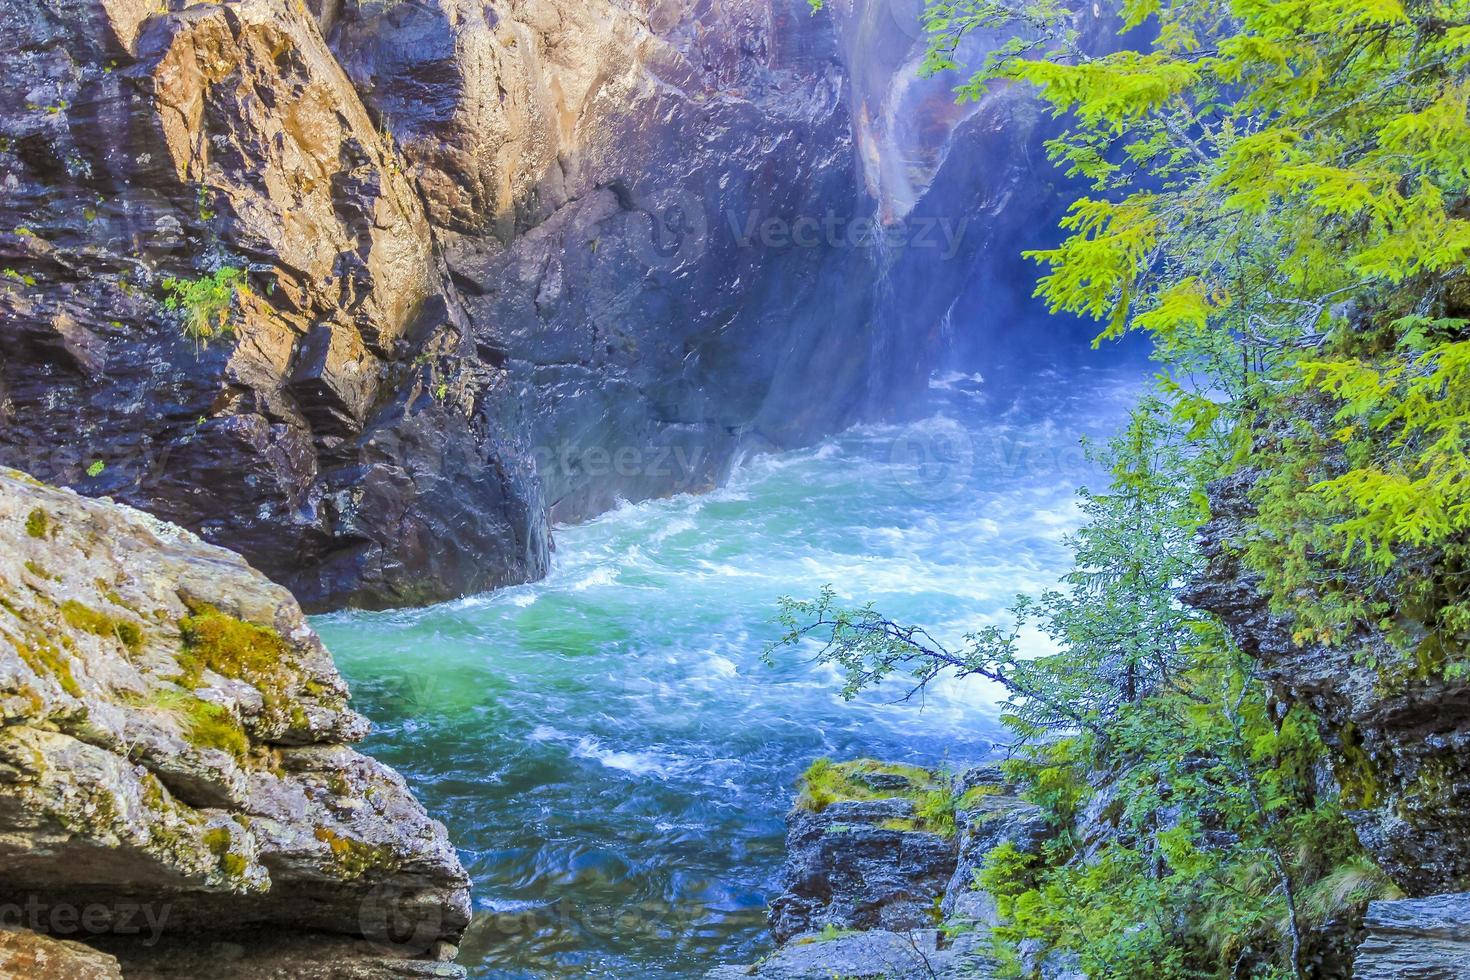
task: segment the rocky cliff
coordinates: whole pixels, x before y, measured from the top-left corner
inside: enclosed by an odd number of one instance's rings
[[[1210,487],[1212,518],[1200,532],[1206,567],[1184,594],[1187,601],[1220,617],[1241,649],[1259,662],[1262,675],[1280,700],[1305,704],[1318,719],[1345,809],[1365,850],[1409,898],[1371,903],[1363,923],[1364,938],[1356,950],[1351,975],[1366,980],[1411,977],[1464,978],[1470,939],[1464,923],[1470,902],[1470,760],[1470,681],[1441,668],[1462,640],[1448,626],[1423,619],[1412,607],[1401,608],[1385,623],[1363,625],[1335,642],[1299,641],[1291,615],[1273,609],[1261,586],[1261,577],[1245,565],[1243,554],[1255,514],[1251,491],[1260,474],[1248,469]],[[1409,552],[1387,575],[1428,577],[1439,556]]]
[[[261,577],[234,554],[126,507],[47,487],[13,471],[0,471],[0,888],[8,926],[80,941],[117,957],[130,977],[181,970],[192,975],[328,975],[332,963],[366,977],[441,972],[468,920],[468,881],[442,826],[428,816],[396,773],[349,748],[368,727],[347,705],[347,688],[290,594]],[[0,944],[0,961],[68,957],[67,946]]]
[[[1241,553],[1254,511],[1249,494],[1257,473],[1246,471],[1211,487],[1212,519],[1201,532],[1207,568],[1186,594],[1190,602],[1219,616],[1243,651],[1259,660],[1263,675],[1281,699],[1305,703],[1320,720],[1322,732],[1331,749],[1345,805],[1365,848],[1406,894],[1416,897],[1470,889],[1470,853],[1465,846],[1470,827],[1470,682],[1434,671],[1434,624],[1414,621],[1412,610],[1401,610],[1394,628],[1425,641],[1409,651],[1377,629],[1366,629],[1335,643],[1297,642],[1290,617],[1274,613],[1259,588],[1260,580],[1242,561]],[[1419,564],[1411,555],[1398,565],[1394,574],[1407,574]]]
[[[179,0],[0,0],[0,185],[0,461],[91,495],[111,494],[237,550],[313,608],[411,604],[537,578],[548,564],[550,521],[584,519],[616,502],[713,487],[743,454],[800,443],[910,402],[952,334],[951,308],[965,282],[989,281],[980,307],[992,321],[1010,316],[1006,241],[1051,200],[1028,103],[1005,93],[965,110],[954,107],[950,79],[918,80],[918,3],[846,0],[815,17],[804,0],[410,0],[232,0],[189,5]]]
[[[807,441],[853,419],[867,390],[896,370],[873,359],[880,328],[867,317],[873,255],[848,237],[866,206],[858,188],[845,74],[831,21],[798,0],[632,4],[541,1],[490,8],[475,0],[437,0],[408,9],[346,3],[330,35],[359,91],[392,132],[424,190],[427,210],[483,346],[501,353],[531,417],[530,429],[552,516],[570,521],[602,511],[616,501],[709,487],[723,478],[737,452]]]
[[[576,519],[629,499],[713,486],[740,452],[807,440],[855,418],[870,388],[916,383],[917,359],[898,362],[867,315],[872,255],[846,237],[867,206],[858,190],[844,77],[830,18],[814,18],[801,0],[647,4],[441,1],[394,4],[236,0],[219,4],[2,0],[0,47],[9,64],[0,99],[0,460],[91,494],[112,494],[239,551],[313,607],[407,604],[538,577],[547,566],[549,518]],[[836,229],[812,240],[792,234],[807,221]]]
[[[241,552],[312,605],[398,603],[535,577],[546,565],[547,537],[534,469],[517,427],[509,378],[482,354],[444,266],[416,186],[387,135],[364,107],[313,19],[299,3],[259,0],[190,6],[135,2],[5,0],[0,5],[0,49],[10,67],[0,86],[0,408],[0,458],[47,480],[112,494]]]

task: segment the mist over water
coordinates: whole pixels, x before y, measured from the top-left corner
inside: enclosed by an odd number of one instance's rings
[[[894,619],[923,624],[944,642],[999,621],[1015,594],[1049,588],[1068,567],[1064,538],[1078,523],[1075,489],[1097,479],[1078,442],[1114,432],[1142,375],[1131,367],[1046,370],[1002,394],[977,376],[957,372],[934,379],[929,417],[910,426],[857,428],[811,449],[746,461],[720,492],[623,507],[588,524],[558,529],[554,572],[543,582],[417,611],[334,615],[315,621],[376,731],[364,748],[404,774],[431,812],[446,822],[474,879],[475,917],[460,956],[474,977],[696,977],[719,962],[749,962],[769,951],[764,908],[776,892],[793,781],[813,758],[866,756],[957,768],[989,757],[1001,733],[994,719],[995,692],[982,682],[941,683],[920,702],[891,704],[901,686],[843,703],[836,675],[789,651],[771,668],[761,662],[779,595],[811,596],[828,583],[853,604],[870,601]]]

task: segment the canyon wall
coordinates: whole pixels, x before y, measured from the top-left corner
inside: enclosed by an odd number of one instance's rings
[[[1012,253],[1010,235],[1051,198],[1039,173],[1033,109],[1011,92],[958,109],[948,79],[918,80],[917,1],[841,0],[815,15],[804,0],[401,0],[239,0],[191,5],[123,0],[0,0],[0,48],[10,65],[0,98],[0,461],[88,494],[116,496],[238,551],[313,609],[411,605],[538,578],[549,566],[551,522],[585,519],[617,503],[715,487],[743,455],[801,444],[914,403],[944,346],[956,296]]]
[[[0,42],[11,69],[0,83],[0,358],[0,458],[39,477],[126,500],[242,553],[314,608],[337,604],[390,605],[532,578],[547,567],[546,522],[510,379],[482,354],[437,246],[414,180],[353,89],[309,13],[287,0],[245,0],[160,13],[156,4],[2,0]],[[169,308],[169,280],[218,285],[219,304],[205,297]]]
[[[486,6],[478,0],[436,0],[411,7],[346,3],[329,35],[359,93],[391,132],[422,188],[430,221],[483,349],[494,352],[520,394],[551,514],[558,520],[576,520],[605,510],[615,502],[709,488],[722,480],[737,453],[809,442],[856,419],[867,390],[899,367],[874,360],[883,329],[868,316],[873,256],[845,238],[869,208],[858,186],[845,74],[831,18],[814,15],[803,0],[621,4],[545,1]]]

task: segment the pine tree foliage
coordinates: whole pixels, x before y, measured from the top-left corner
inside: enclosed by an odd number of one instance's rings
[[[1313,499],[1299,508],[1277,494],[1264,509],[1269,534],[1295,541],[1299,559],[1330,551],[1386,569],[1404,549],[1453,543],[1470,527],[1470,475],[1465,439],[1470,427],[1470,352],[1465,275],[1470,246],[1470,3],[1459,0],[1234,0],[1227,2],[1125,0],[1122,25],[1150,42],[1095,56],[1066,5],[1028,3],[1019,17],[1003,4],[958,0],[927,7],[931,69],[954,69],[960,38],[976,30],[1022,29],[1027,38],[1004,46],[960,88],[961,98],[975,99],[999,80],[1030,84],[1071,126],[1049,146],[1053,158],[1093,187],[1065,218],[1066,241],[1032,255],[1046,267],[1039,291],[1053,310],[1091,315],[1105,323],[1100,340],[1134,329],[1150,335],[1171,379],[1164,392],[1196,420],[1202,408],[1244,442],[1271,420],[1298,417],[1303,394],[1333,403],[1335,453],[1347,467],[1298,467],[1303,483],[1279,491]],[[1302,582],[1276,578],[1277,597],[1288,600]],[[1293,534],[1307,522],[1330,524],[1329,533]],[[1317,618],[1322,632],[1344,634],[1348,625]],[[1289,563],[1279,554],[1257,553],[1263,565]],[[1319,447],[1286,445],[1307,455]]]

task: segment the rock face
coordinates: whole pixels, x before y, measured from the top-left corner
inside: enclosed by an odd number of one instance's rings
[[[115,958],[77,942],[57,940],[27,931],[0,929],[0,978],[44,978],[48,980],[122,980],[121,968]]]
[[[417,190],[302,5],[279,0],[181,5],[107,0],[0,0],[0,48],[9,66],[0,88],[0,460],[91,494],[110,493],[241,552],[312,606],[397,604],[537,577],[546,567],[548,541],[534,468],[520,438],[509,379],[482,355],[437,251]],[[186,302],[169,282],[204,284]]]
[[[239,551],[312,608],[409,604],[539,577],[548,563],[548,518],[584,518],[615,502],[714,486],[738,453],[808,440],[856,419],[870,390],[910,388],[923,379],[917,355],[898,359],[869,317],[873,253],[847,237],[868,208],[858,188],[846,89],[831,18],[813,18],[803,0],[745,0],[733,4],[443,0],[398,5],[240,0],[206,4],[0,0],[0,46],[10,66],[0,96],[0,460],[89,494],[111,494]]]
[[[1324,736],[1334,752],[1338,781],[1360,840],[1380,866],[1410,896],[1427,896],[1470,887],[1470,750],[1470,679],[1449,680],[1419,672],[1380,632],[1368,630],[1334,645],[1294,643],[1291,620],[1274,615],[1258,587],[1258,578],[1241,564],[1238,549],[1252,511],[1248,493],[1254,476],[1247,472],[1215,485],[1211,493],[1213,519],[1201,532],[1208,567],[1186,596],[1189,602],[1220,617],[1242,649],[1261,662],[1263,673],[1280,697],[1305,703],[1321,720]],[[1403,630],[1422,629],[1404,616]]]
[[[980,98],[959,106],[953,90],[968,79],[969,71],[924,75],[926,45],[920,29],[926,0],[827,0],[838,23],[843,63],[850,77],[853,124],[863,186],[887,232],[887,247],[876,251],[881,273],[873,295],[873,319],[891,326],[889,337],[901,359],[916,349],[936,350],[948,368],[982,373],[992,393],[1054,365],[1059,344],[1037,342],[1037,337],[1071,336],[1080,348],[1096,334],[1095,324],[1052,314],[1032,294],[1037,272],[1023,252],[1057,245],[1057,223],[1069,202],[1086,189],[1069,183],[1048,161],[1043,143],[1061,130],[1024,88],[992,85]],[[1075,22],[1080,44],[1101,54],[1119,45],[1112,5],[1077,4]],[[976,67],[1008,38],[998,33],[970,30],[955,53],[957,63]],[[882,409],[902,412],[907,393],[900,390],[897,398],[881,402]]]
[[[182,0],[0,0],[0,186],[0,461],[91,495],[111,494],[238,551],[313,609],[414,604],[538,578],[548,566],[549,521],[585,518],[617,502],[713,487],[744,454],[798,444],[910,402],[953,335],[951,309],[965,284],[989,282],[973,305],[995,320],[1029,287],[998,268],[1053,194],[1040,172],[1034,111],[1010,91],[960,111],[945,80],[918,80],[918,0],[843,0],[815,17],[805,0],[413,0],[236,0],[188,5]]]
[[[231,930],[332,933],[367,961],[440,957],[451,949],[468,920],[468,881],[441,824],[429,818],[396,773],[348,747],[366,732],[366,721],[348,708],[346,686],[293,599],[229,552],[129,508],[46,487],[13,471],[0,471],[0,891],[22,907],[23,927],[65,938],[96,939],[125,962],[163,937]]]
[[[771,903],[771,930],[778,943],[825,928],[899,931],[934,927],[934,908],[956,867],[956,842],[936,834],[893,827],[914,817],[914,804],[909,799],[836,802],[818,813],[795,811],[788,819],[787,858],[783,873],[787,889]]]
[[[867,978],[989,977],[993,969],[987,939],[996,921],[993,901],[975,887],[975,877],[989,851],[1005,842],[1034,853],[1049,835],[1038,808],[1012,797],[998,768],[978,767],[961,774],[953,787],[958,806],[953,834],[916,829],[912,779],[878,773],[857,776],[878,798],[834,801],[816,812],[798,808],[788,816],[787,860],[783,872],[785,891],[771,903],[772,932],[781,949],[754,967],[722,967],[707,974],[710,980],[752,976],[773,980],[829,980],[833,976]],[[952,928],[953,940],[940,933],[941,923]]]
[[[406,8],[348,1],[329,34],[357,88],[390,130],[423,189],[428,213],[483,347],[501,352],[529,411],[533,444],[554,518],[570,521],[603,511],[615,501],[707,488],[722,479],[737,452],[808,441],[856,418],[869,391],[905,374],[902,365],[873,357],[884,327],[869,320],[874,253],[847,238],[866,211],[858,182],[845,75],[831,17],[813,17],[805,0],[679,0],[625,4],[579,0],[540,0],[487,7],[478,0],[433,0]]]
[[[1359,948],[1354,964],[1354,977],[1358,980],[1464,980],[1470,976],[1470,892],[1416,899],[1371,902],[1364,924],[1369,934]]]

